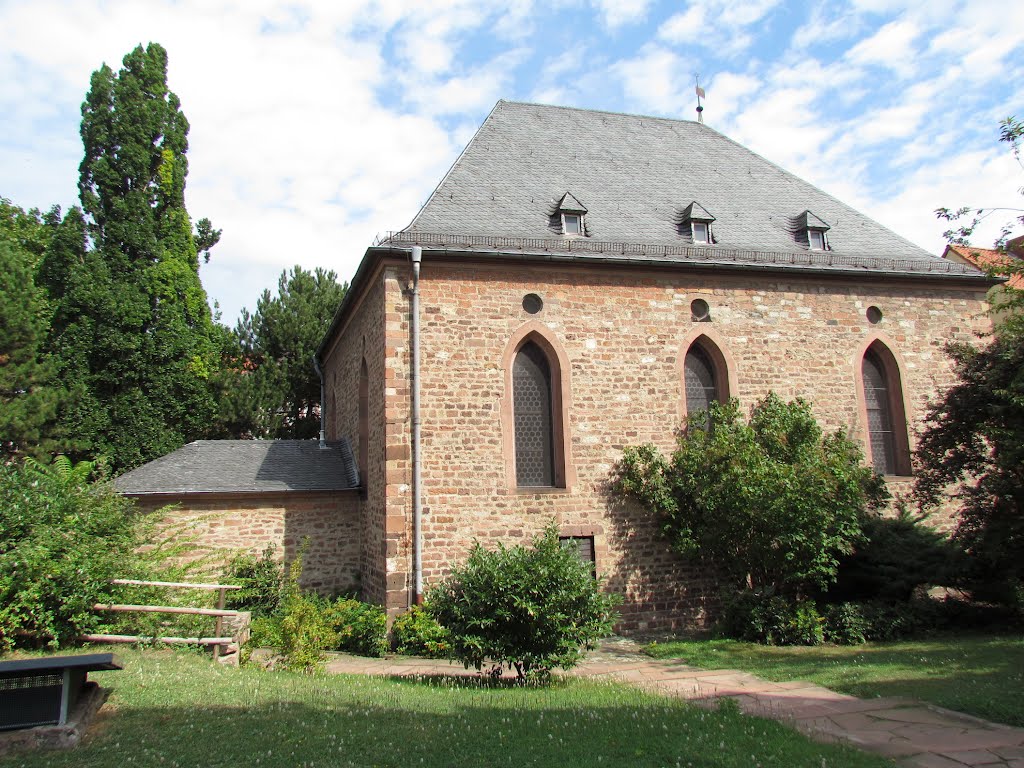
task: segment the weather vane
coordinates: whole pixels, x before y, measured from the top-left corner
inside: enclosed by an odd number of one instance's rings
[[[701,99],[706,97],[705,91],[699,84],[699,74],[695,74],[695,81],[696,85],[695,90],[697,98],[697,105],[696,109],[698,122],[703,124],[703,107],[701,103]]]

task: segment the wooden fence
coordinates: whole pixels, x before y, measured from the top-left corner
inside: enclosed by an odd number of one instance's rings
[[[217,590],[217,608],[213,609],[184,606],[164,606],[120,604],[97,604],[92,607],[98,611],[125,612],[142,612],[210,616],[216,618],[214,636],[189,638],[181,637],[148,637],[136,635],[92,634],[82,636],[83,640],[94,642],[135,642],[155,641],[170,644],[179,644],[212,646],[214,659],[218,659],[222,651],[226,651],[235,638],[231,636],[223,636],[223,621],[225,617],[238,617],[243,612],[224,609],[227,591],[242,589],[236,585],[184,583],[119,579],[114,579],[111,583],[121,585],[152,586],[171,588],[210,590]]]

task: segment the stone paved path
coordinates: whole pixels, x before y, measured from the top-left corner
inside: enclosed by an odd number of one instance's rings
[[[996,724],[915,701],[891,698],[859,699],[804,682],[772,683],[750,674],[731,670],[704,670],[669,661],[651,659],[641,654],[637,645],[618,638],[594,652],[569,674],[584,677],[613,679],[659,693],[684,698],[703,706],[713,706],[718,698],[734,698],[743,712],[790,723],[812,738],[822,741],[842,742],[889,757],[905,768],[1024,768],[1024,729]],[[326,666],[329,672],[393,676],[442,675],[469,676],[477,674],[456,664],[400,657],[380,659],[338,655]]]

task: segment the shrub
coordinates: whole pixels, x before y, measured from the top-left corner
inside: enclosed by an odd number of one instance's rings
[[[250,641],[251,646],[279,647],[286,668],[307,671],[314,669],[323,661],[327,650],[340,650],[368,656],[382,656],[387,650],[386,615],[382,608],[346,596],[332,600],[310,592],[303,593],[299,586],[307,543],[305,541],[285,573],[282,565],[273,558],[273,548],[268,548],[259,559],[249,556],[234,559],[233,564],[241,564],[236,570],[243,573],[252,573],[253,592],[243,598],[262,612],[253,619]],[[271,612],[267,610],[276,600],[276,609]]]
[[[800,399],[786,404],[772,392],[753,408],[748,422],[742,420],[737,402],[713,405],[707,422],[701,416],[688,422],[670,459],[649,445],[625,449],[614,485],[619,495],[634,499],[659,516],[665,537],[686,557],[699,559],[726,575],[736,588],[752,587],[769,593],[802,596],[812,589],[825,589],[836,579],[839,558],[852,552],[861,535],[861,522],[867,510],[878,507],[887,497],[883,481],[863,463],[861,449],[841,432],[825,436],[811,413],[810,405]]]
[[[325,651],[337,644],[337,635],[332,626],[322,603],[313,596],[301,595],[289,599],[280,620],[281,651],[286,668],[301,671],[311,671],[320,665],[325,657]]]
[[[855,603],[840,603],[829,606],[824,617],[824,638],[829,642],[841,645],[855,645],[864,643],[871,631],[871,626],[861,607]]]
[[[274,545],[270,545],[257,557],[249,553],[238,554],[228,563],[223,576],[228,583],[241,585],[243,589],[231,591],[227,596],[226,607],[236,610],[251,611],[254,618],[272,615],[280,610],[284,587],[284,575],[282,563],[276,558]]]
[[[95,603],[119,602],[126,589],[109,584],[113,578],[166,578],[165,562],[179,552],[172,543],[157,536],[153,520],[132,514],[133,502],[119,495],[108,481],[89,482],[93,466],[84,462],[74,466],[64,457],[58,457],[50,467],[30,462],[0,466],[0,651],[8,650],[17,642],[45,642],[52,647],[64,646],[78,636],[99,629],[105,618],[91,608]]]
[[[450,656],[478,670],[487,662],[516,669],[519,678],[546,679],[554,667],[571,668],[582,656],[581,650],[611,631],[614,599],[602,593],[589,565],[581,561],[576,552],[560,544],[557,528],[552,524],[527,547],[520,545],[489,551],[475,542],[464,565],[453,570],[450,576],[431,591],[428,600],[434,617],[451,635]]]
[[[770,645],[817,645],[824,641],[823,620],[812,600],[795,600],[779,595],[745,589],[725,600],[725,612],[718,628],[726,635],[738,639]]]
[[[901,502],[899,515],[893,519],[870,515],[863,523],[864,540],[852,554],[841,559],[836,583],[824,597],[835,602],[878,600],[889,602],[907,602],[921,585],[956,586],[964,580],[967,565],[962,551],[943,534],[925,525],[922,517],[911,515]]]
[[[450,647],[449,633],[436,620],[430,613],[428,607],[414,605],[411,609],[397,618],[392,626],[392,636],[395,650],[400,654],[430,658],[445,658],[448,654]]]
[[[388,650],[386,614],[380,606],[372,605],[350,598],[339,598],[323,607],[325,619],[336,635],[334,649],[360,655],[378,657],[384,655]]]

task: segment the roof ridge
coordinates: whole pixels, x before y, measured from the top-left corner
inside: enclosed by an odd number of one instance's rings
[[[616,117],[635,118],[687,124],[721,133],[698,121],[647,114],[611,111],[602,109],[550,104],[535,102],[499,99],[491,113],[501,104],[515,106],[538,107],[549,109],[597,114],[601,114]]]

